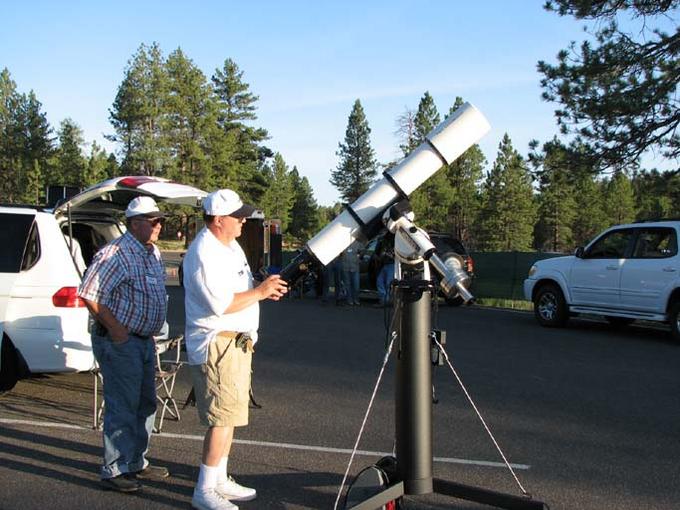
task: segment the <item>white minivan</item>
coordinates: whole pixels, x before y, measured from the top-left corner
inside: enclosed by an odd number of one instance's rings
[[[122,214],[130,201],[137,196],[150,196],[158,202],[198,206],[207,192],[158,177],[128,176],[111,179],[91,187],[52,209],[28,206],[0,206],[0,330],[2,344],[0,351],[0,391],[11,389],[18,379],[32,373],[87,371],[94,368],[94,359],[91,347],[88,310],[76,295],[83,271],[99,248],[126,232]]]

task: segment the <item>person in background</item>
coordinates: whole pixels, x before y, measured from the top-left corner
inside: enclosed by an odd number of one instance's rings
[[[155,359],[155,345],[153,337],[165,323],[167,308],[165,273],[159,250],[155,245],[162,227],[163,215],[151,197],[139,197],[132,200],[125,211],[127,230],[125,234],[106,245],[96,254],[83,279],[78,294],[85,302],[94,320],[92,335],[93,352],[103,376],[104,408],[103,427],[104,463],[101,469],[102,488],[124,492],[133,492],[141,489],[139,479],[160,480],[170,475],[165,467],[150,465],[146,457],[156,412]]]
[[[375,254],[378,260],[378,267],[380,268],[377,275],[376,286],[379,297],[379,302],[378,306],[383,307],[390,303],[391,284],[394,278],[394,235],[388,232],[379,242]]]
[[[267,299],[278,300],[287,292],[286,283],[277,275],[269,276],[256,287],[244,253],[236,240],[241,234],[242,224],[256,209],[243,203],[235,191],[224,189],[208,194],[203,201],[205,227],[199,232],[187,251],[183,264],[186,320],[185,338],[188,358],[199,417],[203,425],[207,426],[198,478],[192,497],[192,507],[201,510],[233,510],[238,507],[231,501],[246,501],[256,498],[256,489],[241,486],[228,474],[228,462],[235,428],[247,425],[252,355],[259,325],[259,301]]]
[[[333,293],[335,304],[339,306],[343,304],[344,294],[343,295],[342,258],[342,253],[322,268],[323,288],[322,298],[322,303],[325,304],[330,300],[330,286],[332,283],[334,287],[334,291]]]
[[[358,241],[354,241],[350,245],[342,254],[342,270],[344,286],[346,291],[346,300],[349,305],[360,305],[359,298],[360,266],[359,250],[361,245]]]

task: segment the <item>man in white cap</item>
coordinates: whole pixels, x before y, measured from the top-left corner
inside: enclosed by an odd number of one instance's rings
[[[104,463],[101,469],[102,488],[124,492],[135,492],[141,488],[139,479],[162,479],[169,475],[167,468],[150,465],[145,457],[155,418],[156,406],[154,334],[158,333],[166,319],[167,305],[164,270],[159,251],[155,244],[161,230],[163,216],[153,198],[143,196],[132,200],[125,211],[127,230],[125,234],[106,245],[95,256],[83,279],[78,294],[84,300],[94,319],[92,338],[93,351],[102,373],[105,406],[103,424]]]
[[[259,323],[259,301],[266,299],[279,300],[287,291],[286,283],[277,275],[270,276],[256,287],[253,282],[252,274],[244,253],[236,240],[241,234],[242,225],[255,209],[243,203],[235,191],[224,189],[209,194],[203,201],[205,227],[198,234],[188,250],[183,262],[186,320],[185,338],[188,358],[200,421],[209,428],[205,435],[199,475],[192,499],[193,507],[200,510],[233,510],[238,507],[230,501],[246,501],[256,498],[256,489],[244,487],[235,482],[227,473],[229,455],[235,427],[247,425],[252,353]]]

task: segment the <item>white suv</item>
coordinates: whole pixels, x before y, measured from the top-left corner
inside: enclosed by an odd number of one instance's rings
[[[0,206],[0,286],[0,391],[12,388],[18,378],[33,373],[83,371],[92,369],[94,364],[89,331],[89,313],[76,293],[84,270],[100,247],[124,233],[123,212],[130,200],[141,195],[151,196],[158,201],[196,206],[206,193],[199,189],[154,177],[134,176],[111,179],[89,188],[53,209],[25,206]]]
[[[654,221],[615,226],[604,231],[584,248],[577,248],[575,255],[542,260],[532,266],[524,283],[524,294],[534,305],[535,316],[541,325],[549,327],[563,326],[570,315],[582,313],[602,315],[612,324],[624,325],[639,319],[670,323],[672,337],[680,342],[680,256],[678,252],[678,239],[680,232],[680,221]]]

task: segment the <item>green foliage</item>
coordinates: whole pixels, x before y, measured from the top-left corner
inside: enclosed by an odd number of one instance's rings
[[[473,234],[475,224],[481,205],[480,185],[483,178],[483,170],[487,160],[479,147],[476,143],[445,169],[445,175],[449,185],[450,195],[447,200],[447,212],[446,231],[450,232],[464,243],[470,250],[475,247],[475,238]],[[463,103],[462,98],[457,97],[448,114],[453,114]]]
[[[370,129],[361,102],[357,99],[349,116],[345,135],[344,143],[339,143],[339,149],[335,154],[341,159],[336,169],[331,171],[330,181],[338,190],[343,200],[348,203],[352,203],[367,190],[377,174],[375,154],[370,144]]]
[[[572,227],[576,216],[576,205],[574,183],[574,176],[573,159],[568,149],[555,137],[551,142],[544,144],[540,155],[535,153],[529,157],[539,178],[538,219],[534,234],[534,246],[541,251],[560,252],[568,252],[574,248],[574,243]]]
[[[632,184],[636,201],[637,219],[644,220],[667,218],[674,216],[674,211],[677,211],[680,204],[677,200],[680,189],[680,176],[677,172],[673,173],[661,173],[656,170],[648,172],[635,172],[632,178]]]
[[[34,186],[36,167],[41,173],[49,173],[49,162],[54,150],[53,145],[52,132],[45,115],[41,110],[42,106],[32,91],[27,94],[20,94],[6,67],[0,74],[0,201],[9,202],[22,202],[38,203],[41,198],[33,194],[33,189],[26,186]]]
[[[161,50],[156,42],[150,46],[142,44],[128,63],[123,80],[118,89],[109,117],[115,132],[109,139],[119,143],[122,160],[121,166],[124,174],[154,175],[164,175],[171,162],[172,156],[166,141],[167,131],[165,123],[169,90],[169,80]]]
[[[304,243],[314,235],[320,229],[320,219],[317,212],[319,208],[314,198],[312,188],[306,177],[301,178],[296,167],[293,167],[290,176],[292,184],[294,199],[291,209],[288,230],[292,237],[300,243]]]
[[[557,12],[560,16],[571,15],[578,19],[591,20],[595,29],[591,39],[584,41],[578,50],[573,42],[567,50],[560,51],[555,65],[540,61],[537,68],[544,77],[541,81],[544,99],[558,103],[561,107],[554,113],[564,133],[574,133],[588,145],[593,160],[603,169],[608,167],[619,168],[636,165],[642,153],[650,149],[658,149],[668,158],[677,159],[680,154],[680,111],[677,106],[677,92],[680,73],[678,45],[680,41],[680,28],[675,24],[673,33],[666,33],[660,27],[676,15],[680,0],[611,0],[603,1],[567,0],[551,0],[546,3],[546,10]],[[620,29],[618,20],[627,14],[631,19],[629,33]]]
[[[530,251],[532,244],[532,233],[536,215],[536,208],[533,196],[531,180],[525,161],[513,147],[509,136],[506,133],[499,146],[499,152],[484,186],[482,208],[479,221],[481,233],[480,246],[487,251]]]
[[[112,177],[109,173],[111,169],[109,156],[96,142],[92,142],[89,156],[87,160],[85,171],[81,186],[88,187]]]
[[[82,148],[85,144],[82,129],[71,119],[67,118],[61,122],[60,128],[58,132],[58,137],[59,145],[56,152],[54,163],[54,170],[52,176],[53,182],[62,185],[81,187],[85,182],[85,172],[87,163],[83,155]]]
[[[283,158],[279,153],[276,152],[272,168],[268,170],[269,184],[260,203],[261,208],[265,211],[265,217],[270,218],[280,219],[282,230],[286,232],[289,224],[291,211],[295,198],[295,192],[293,186],[293,182],[288,167]]]
[[[415,216],[420,226],[428,230],[439,231],[445,230],[448,225],[449,204],[452,193],[451,185],[442,167],[416,190],[411,194],[410,199]],[[416,147],[426,140],[426,135],[436,126],[440,123],[440,117],[431,95],[426,91],[421,99],[414,119],[415,137],[413,141]]]
[[[216,69],[211,79],[213,90],[213,99],[216,104],[218,134],[213,140],[212,151],[216,177],[216,187],[227,187],[239,189],[246,198],[257,203],[265,191],[265,184],[263,180],[263,169],[267,159],[273,156],[272,152],[261,144],[269,137],[265,129],[252,127],[249,123],[257,119],[256,104],[259,98],[249,91],[249,84],[243,81],[243,73],[232,59],[226,59],[222,69]]]
[[[21,193],[19,197],[19,202],[28,204],[41,205],[45,203],[44,196],[44,186],[42,185],[43,179],[39,161],[37,160],[33,160],[33,165],[25,172],[24,179],[24,184],[21,189]]]
[[[612,225],[631,222],[635,219],[636,215],[635,199],[631,182],[627,175],[620,171],[614,173],[610,180],[605,180],[603,184],[604,192],[604,210],[606,217],[610,220]]]

